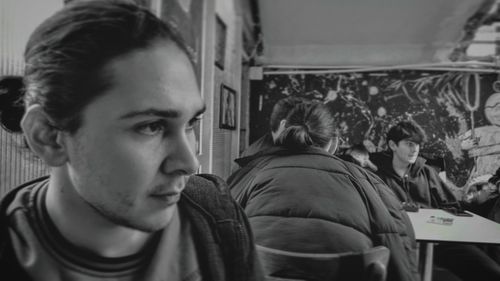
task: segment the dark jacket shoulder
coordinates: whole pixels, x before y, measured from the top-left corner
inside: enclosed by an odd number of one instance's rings
[[[13,248],[11,244],[8,226],[9,226],[9,218],[7,214],[7,210],[18,194],[20,192],[28,188],[34,187],[36,185],[47,180],[49,176],[44,176],[25,183],[11,190],[4,196],[0,202],[0,272],[2,277],[9,276],[12,280],[21,281],[30,281],[31,279],[23,270],[17,261],[17,259]]]
[[[191,176],[183,193],[183,198],[180,203],[188,214],[192,223],[197,249],[203,270],[209,274],[212,280],[262,280],[263,273],[256,252],[251,229],[247,219],[242,209],[231,196],[225,182],[218,176],[207,174]]]
[[[252,233],[247,220],[242,210],[229,194],[225,181],[214,175],[200,175],[190,177],[178,206],[186,211],[192,225],[195,243],[204,279],[211,280],[236,280],[247,281],[262,280],[262,273],[255,250]],[[0,204],[0,271],[3,276],[9,276],[14,280],[27,281],[31,280],[17,263],[17,259],[11,245],[8,227],[8,218],[6,214],[8,207],[19,192],[48,178],[44,177],[15,188],[4,197]]]
[[[274,147],[254,156],[242,159],[242,168],[230,177],[229,183],[232,194],[245,209],[253,228],[257,243],[269,247],[292,251],[319,252],[351,251],[373,245],[384,245],[391,249],[391,257],[388,280],[415,280],[418,275],[416,269],[416,245],[412,228],[396,197],[376,175],[354,164],[342,160],[318,148],[312,148],[301,151],[293,151],[278,147]],[[336,236],[336,240],[325,240],[321,237]]]

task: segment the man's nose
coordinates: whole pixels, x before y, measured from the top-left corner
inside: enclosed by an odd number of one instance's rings
[[[189,134],[183,133],[177,137],[176,137],[174,141],[166,145],[170,145],[167,150],[169,153],[163,163],[162,169],[164,173],[169,173],[176,172],[181,173],[187,175],[193,174],[197,172],[199,167],[199,162],[196,151],[195,144],[195,139],[194,134]]]

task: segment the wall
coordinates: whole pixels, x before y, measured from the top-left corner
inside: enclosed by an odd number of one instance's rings
[[[213,136],[212,124],[214,121],[214,108],[212,102],[214,93],[213,89],[214,85],[214,59],[215,9],[215,0],[148,0],[146,5],[150,5],[151,9],[161,18],[168,19],[166,22],[170,27],[178,32],[190,46],[192,57],[196,59],[196,72],[198,76],[201,94],[206,104],[206,110],[198,127],[196,128],[198,157],[201,165],[198,172],[211,173],[213,164],[212,158]]]
[[[24,70],[24,65],[23,52],[29,36],[34,29],[39,24],[47,17],[63,6],[62,0],[0,0],[0,76],[11,75],[22,75]],[[38,158],[26,148],[21,134],[14,134],[0,126],[0,199],[9,190],[18,185],[32,179],[48,174],[48,167]]]
[[[239,1],[216,0],[216,14],[225,24],[227,29],[224,65],[223,68],[215,65],[214,72],[214,85],[213,89],[214,93],[213,98],[214,117],[212,125],[213,132],[213,145],[212,149],[213,157],[213,173],[225,178],[230,174],[233,161],[238,155],[239,151],[239,133],[241,90],[241,55],[242,42],[241,29],[241,18],[237,13]],[[233,129],[221,128],[220,124],[221,120],[221,105],[224,101],[221,98],[222,84],[236,91],[236,109],[235,113],[236,119],[236,127]]]
[[[7,75],[21,75],[24,69],[23,60],[23,54],[25,46],[29,36],[36,26],[62,6],[62,0],[46,0],[42,1],[36,0],[0,0],[0,76]]]
[[[166,3],[199,1],[203,1],[202,33],[198,35],[201,40],[201,64],[200,81],[201,91],[207,107],[198,131],[199,139],[199,158],[201,166],[199,172],[206,173],[213,173],[225,178],[230,174],[232,163],[239,153],[240,105],[241,101],[242,53],[242,15],[249,13],[248,6],[242,7],[242,0],[151,0],[151,6],[156,7],[165,7]],[[236,123],[234,129],[220,128],[221,92],[222,84],[235,91],[235,113]],[[220,35],[220,29],[217,29],[217,17],[225,24],[225,37]],[[214,63],[223,57],[224,65]],[[224,46],[224,51],[220,51],[220,46]]]
[[[331,110],[341,134],[341,147],[363,142],[372,152],[386,149],[384,136],[390,126],[401,120],[412,119],[421,125],[428,135],[429,140],[422,148],[422,153],[431,158],[441,157],[445,159],[445,171],[451,185],[459,189],[472,180],[482,175],[494,173],[500,161],[500,94],[496,94],[492,83],[497,80],[497,75],[486,75],[476,76],[465,73],[449,72],[397,71],[390,72],[313,74],[264,75],[263,80],[252,82],[250,137],[251,142],[265,133],[272,107],[278,99],[291,95],[303,96],[324,102]],[[470,144],[472,130],[477,144]],[[479,78],[479,89],[476,88],[475,77]],[[468,91],[464,90],[466,81],[468,81]]]
[[[246,116],[241,117],[241,104],[248,100],[247,90],[243,89],[245,95],[242,101],[242,30],[243,22],[251,21],[249,0],[150,0],[153,10],[161,10],[170,5],[178,3],[192,3],[196,1],[203,3],[202,28],[201,34],[197,34],[201,42],[200,84],[201,92],[207,107],[200,126],[197,130],[199,137],[199,157],[201,166],[199,172],[215,174],[225,178],[230,174],[233,161],[239,154],[241,121],[245,128]],[[221,102],[221,93],[222,85],[234,90],[236,99],[234,112],[236,121],[234,128],[222,128],[220,124]],[[223,33],[217,28],[218,17],[225,27],[225,36],[219,36]],[[223,58],[224,64],[215,64]],[[246,112],[248,107],[244,107]]]

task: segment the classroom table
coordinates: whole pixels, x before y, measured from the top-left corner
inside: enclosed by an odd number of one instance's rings
[[[419,209],[418,212],[408,212],[409,217],[415,232],[416,239],[419,243],[419,260],[421,267],[422,280],[426,281],[430,281],[432,277],[433,247],[434,243],[452,242],[457,243],[492,244],[500,244],[500,224],[467,211],[472,217],[467,217],[457,216],[440,209]]]

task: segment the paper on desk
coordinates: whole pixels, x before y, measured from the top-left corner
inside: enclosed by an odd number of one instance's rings
[[[449,218],[436,216],[430,216],[430,217],[427,221],[427,223],[431,223],[441,225],[452,225],[454,220],[453,218]]]

